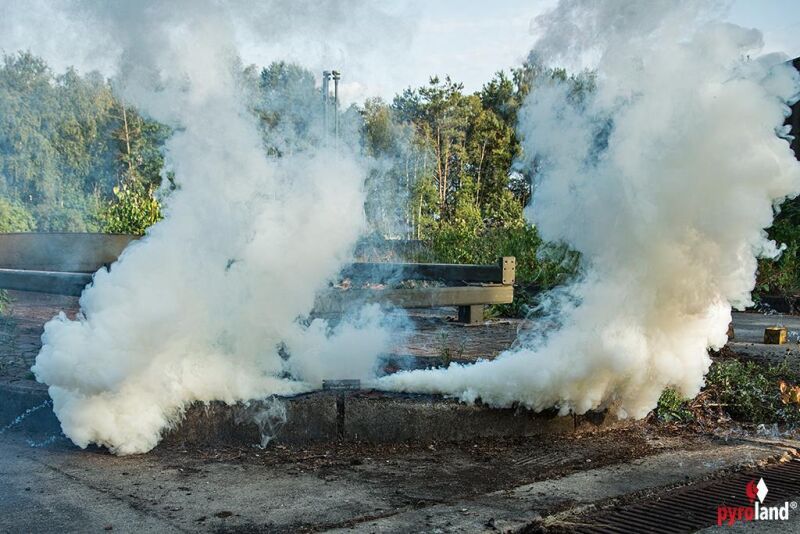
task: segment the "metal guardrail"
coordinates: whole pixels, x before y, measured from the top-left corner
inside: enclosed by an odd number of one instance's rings
[[[513,285],[515,281],[515,257],[502,257],[495,265],[465,265],[461,264],[356,262],[346,265],[341,272],[341,277],[378,283],[406,280],[434,280],[457,286],[453,287],[432,287],[408,289],[364,289],[330,290],[319,293],[316,301],[314,313],[342,313],[355,302],[380,303],[407,308],[456,306],[459,310],[459,320],[468,324],[483,321],[484,305],[511,303],[513,299]],[[113,263],[125,247],[137,236],[97,234],[0,234],[0,288],[75,296],[80,296],[86,286],[92,283],[93,273],[102,266]]]
[[[458,307],[458,322],[475,324],[483,321],[485,305],[513,303],[513,286],[515,282],[516,262],[515,257],[503,257],[494,265],[437,264],[433,263],[378,263],[358,262],[347,265],[341,272],[343,277],[380,283],[405,280],[432,280],[463,284],[456,287],[440,287],[405,289],[350,289],[342,291],[328,291],[317,295],[314,311],[321,313],[341,313],[354,302],[381,303],[406,308],[439,307]]]
[[[78,233],[0,233],[0,269],[18,269],[42,271],[95,273],[101,266],[113,263],[130,243],[138,238],[138,236],[119,234]]]
[[[0,289],[5,289],[74,296],[80,296],[86,286],[92,282],[92,274],[86,273],[45,271],[17,269],[0,269]]]
[[[490,283],[508,285],[513,285],[515,281],[515,257],[500,258],[496,265],[477,265],[426,263],[386,263],[358,262],[352,263],[343,268],[341,276],[355,279],[368,280],[379,283],[384,283],[389,281],[410,279],[417,280],[436,280],[452,282],[481,283]]]

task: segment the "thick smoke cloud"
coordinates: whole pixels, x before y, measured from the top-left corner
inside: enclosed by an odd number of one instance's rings
[[[33,368],[38,380],[47,384],[65,434],[80,447],[95,442],[121,454],[147,451],[157,444],[163,431],[179,419],[183,408],[193,401],[221,400],[230,402],[309,390],[346,369],[349,378],[370,377],[375,358],[389,338],[377,309],[368,307],[334,328],[319,319],[307,322],[316,294],[338,272],[364,228],[364,165],[347,150],[346,143],[268,158],[252,113],[247,109],[237,48],[244,30],[260,27],[274,43],[288,35],[313,35],[333,21],[349,26],[347,46],[367,48],[385,17],[365,2],[314,2],[271,2],[248,9],[245,3],[206,2],[83,2],[40,4],[39,20],[22,4],[18,13],[8,9],[4,25],[32,24],[51,15],[84,33],[67,33],[60,45],[65,50],[73,39],[114,66],[114,87],[128,103],[176,130],[166,145],[168,165],[180,187],[167,198],[165,219],[151,228],[145,238],[128,248],[109,271],[101,270],[81,298],[81,317],[74,321],[59,317],[46,324],[42,349]],[[35,41],[49,42],[49,36],[29,26],[22,34],[39,36]],[[329,359],[347,354],[333,365]]]
[[[533,54],[542,61],[594,62],[597,69],[596,90],[581,100],[561,84],[543,84],[533,91],[521,113],[519,129],[527,156],[538,155],[543,163],[533,202],[525,212],[545,239],[565,242],[583,255],[584,277],[554,297],[560,330],[527,338],[494,361],[439,370],[401,373],[382,379],[380,386],[395,390],[442,393],[502,407],[518,403],[537,410],[557,406],[563,414],[610,406],[621,416],[642,417],[654,407],[663,388],[674,385],[686,397],[698,393],[710,364],[707,349],[724,345],[732,307],[747,306],[755,282],[756,256],[772,256],[779,252],[763,231],[772,223],[774,206],[800,192],[800,168],[786,141],[776,135],[797,92],[797,72],[782,63],[788,58],[758,55],[762,44],[760,32],[714,21],[718,13],[714,4],[669,1],[645,2],[565,0],[537,21],[543,34]]]

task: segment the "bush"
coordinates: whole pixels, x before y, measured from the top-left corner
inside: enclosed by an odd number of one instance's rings
[[[145,185],[137,180],[132,180],[112,189],[116,198],[108,204],[101,217],[103,222],[104,232],[143,235],[148,227],[160,220],[162,216],[159,201],[155,198],[153,185]]]
[[[759,261],[756,291],[763,294],[790,296],[800,294],[800,197],[786,201],[781,207],[768,233],[769,237],[778,243],[786,246],[785,250],[777,260],[763,259]]]
[[[689,407],[689,399],[684,398],[675,390],[671,388],[667,388],[662,392],[655,410],[655,414],[658,419],[663,422],[678,422],[685,423],[693,420],[694,416]]]
[[[542,242],[534,226],[521,223],[513,226],[487,228],[476,231],[467,226],[453,223],[443,223],[430,233],[431,260],[444,263],[483,264],[493,264],[501,256],[514,256],[516,260],[516,286],[514,303],[494,306],[488,310],[489,316],[524,317],[534,302],[536,293],[549,289],[568,281],[579,271],[579,255],[565,246]]]
[[[37,229],[43,232],[98,232],[100,228],[96,219],[96,215],[89,210],[77,207],[63,207],[44,204],[37,207],[35,211],[38,222]]]
[[[534,226],[526,225],[508,227],[490,228],[476,232],[464,226],[444,224],[431,233],[430,246],[435,261],[448,263],[483,264],[494,264],[501,256],[514,256],[516,260],[516,276],[517,284],[523,286],[535,285],[540,288],[548,289],[565,282],[575,275],[579,266],[579,255],[565,246],[543,243]]]
[[[765,366],[750,362],[743,362],[736,360],[727,360],[713,364],[706,378],[706,390],[710,391],[733,419],[743,422],[758,423],[800,424],[800,406],[784,399],[781,394],[780,382],[800,383],[800,375],[790,370],[786,364]]]
[[[759,261],[757,286],[756,291],[763,294],[793,296],[800,293],[800,243],[790,243],[777,260],[763,259]]]
[[[32,214],[22,205],[18,203],[10,201],[6,198],[0,197],[0,232],[6,233],[9,232],[28,232],[36,230],[36,222]]]
[[[800,374],[790,370],[786,363],[779,365],[764,365],[731,359],[713,363],[706,378],[706,384],[700,394],[694,399],[686,399],[680,396],[675,389],[669,388],[663,392],[653,413],[662,422],[687,423],[697,421],[709,420],[714,423],[726,417],[741,423],[796,425],[800,423]]]

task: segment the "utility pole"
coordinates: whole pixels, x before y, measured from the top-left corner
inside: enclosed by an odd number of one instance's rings
[[[338,101],[338,88],[339,82],[341,75],[339,71],[334,70],[331,74],[332,74],[334,82],[334,103],[333,101],[334,109],[334,137],[337,143],[339,138],[339,124]]]
[[[322,85],[322,90],[323,110],[324,120],[323,124],[324,132],[324,136],[327,140],[329,133],[329,115],[328,111],[329,101],[329,82],[331,75],[331,71],[323,70]]]

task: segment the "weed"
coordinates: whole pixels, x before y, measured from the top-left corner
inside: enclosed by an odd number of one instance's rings
[[[6,290],[0,289],[0,313],[5,313],[9,304],[11,305],[12,299]]]
[[[689,406],[690,399],[683,398],[675,389],[667,388],[661,393],[655,413],[659,420],[663,422],[678,422],[685,423],[694,420],[694,415]]]
[[[462,341],[457,350],[453,350],[448,343],[448,332],[443,332],[441,335],[441,347],[439,351],[439,357],[442,367],[447,367],[456,359],[460,359],[463,355],[466,346],[465,341]]]

